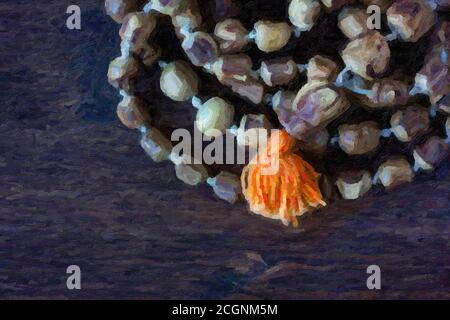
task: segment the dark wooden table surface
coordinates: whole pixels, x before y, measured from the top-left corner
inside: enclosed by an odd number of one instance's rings
[[[244,205],[232,206],[216,200],[207,187],[189,188],[178,182],[171,164],[153,164],[138,147],[136,133],[123,128],[115,118],[116,93],[107,83],[105,76],[109,61],[118,54],[118,27],[103,14],[101,1],[75,0],[82,10],[82,31],[70,31],[65,28],[67,1],[30,2],[6,0],[0,4],[0,298],[275,298],[450,298],[450,167],[447,163],[434,175],[420,177],[413,183],[390,193],[377,192],[355,202],[339,202],[302,220],[302,228],[296,230],[250,214]],[[380,265],[382,273],[382,290],[374,292],[366,289],[366,267],[373,264]],[[82,291],[69,291],[66,287],[66,267],[75,264],[82,269]]]

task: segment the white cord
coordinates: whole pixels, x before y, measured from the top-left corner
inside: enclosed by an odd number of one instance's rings
[[[195,96],[193,98],[192,96],[191,102],[192,106],[197,109],[200,109],[201,108],[203,104],[201,99],[199,97]]]
[[[256,30],[252,30],[248,35],[247,38],[250,40],[255,40],[256,38]]]
[[[149,13],[153,8],[152,7],[152,1],[150,1],[144,6],[143,10],[145,13]]]
[[[339,74],[336,79],[336,85],[337,87],[341,87],[344,86],[344,85],[348,79],[348,72],[350,71],[350,67],[346,66]]]

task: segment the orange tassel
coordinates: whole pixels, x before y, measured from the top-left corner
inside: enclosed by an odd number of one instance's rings
[[[268,218],[279,219],[286,225],[293,224],[296,228],[298,225],[297,217],[314,208],[326,205],[318,185],[318,180],[320,176],[309,163],[293,152],[296,140],[290,136],[285,130],[276,130],[272,134],[266,146],[243,170],[241,180],[243,193],[250,206],[250,211]]]

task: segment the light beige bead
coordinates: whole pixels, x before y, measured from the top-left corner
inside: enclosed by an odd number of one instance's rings
[[[243,50],[248,44],[248,31],[242,24],[239,20],[235,19],[227,19],[218,23],[215,28],[214,34],[219,44],[221,52],[225,54],[237,53]]]
[[[338,26],[344,35],[350,39],[354,39],[359,36],[363,35],[368,31],[367,22],[369,17],[367,14],[365,9],[346,7],[340,13],[338,17]]]
[[[309,31],[314,25],[319,15],[321,10],[321,6],[319,1],[313,0],[292,0],[289,6],[288,12],[291,23],[295,26],[301,31]]]
[[[216,137],[224,133],[231,125],[233,121],[234,115],[234,107],[226,101],[218,97],[214,97],[209,100],[199,107],[196,118],[196,128],[206,136],[211,137]]]
[[[190,68],[188,64],[182,61],[177,61],[170,63],[166,66],[163,69],[160,80],[160,85],[161,89],[165,95],[175,101],[186,101],[190,99],[198,93],[199,80],[195,72]]]
[[[376,122],[372,121],[367,121],[359,124],[347,125],[343,125],[339,126],[338,130],[339,134],[339,145],[343,151],[350,155],[360,155],[368,153],[374,150],[378,147],[380,139],[380,130]]]
[[[292,27],[288,24],[284,22],[273,22],[263,20],[256,22],[254,27],[255,33],[255,41],[257,45],[260,50],[268,53],[277,51],[284,47],[288,42],[291,37],[292,33]]]
[[[343,198],[349,200],[354,200],[359,198],[366,194],[372,187],[372,181],[370,172],[363,170],[365,171],[357,171],[347,172],[340,174],[336,182],[336,184]]]
[[[379,168],[375,176],[375,181],[380,182],[386,188],[392,188],[402,184],[412,182],[414,177],[414,173],[409,162],[404,158],[391,158],[382,164]]]
[[[389,64],[390,56],[390,48],[385,38],[378,31],[371,31],[362,37],[352,40],[342,52],[342,58],[349,69],[354,73],[368,80],[373,80],[373,76],[377,76],[385,72]]]
[[[309,82],[316,80],[334,82],[337,76],[338,72],[338,67],[336,63],[330,59],[319,55],[317,55],[309,60],[307,68],[307,77]]]

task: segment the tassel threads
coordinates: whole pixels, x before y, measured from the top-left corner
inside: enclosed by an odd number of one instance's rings
[[[297,217],[319,206],[327,206],[324,200],[318,185],[318,180],[320,176],[309,163],[305,161],[298,155],[292,152],[296,141],[284,130],[278,130],[273,132],[265,149],[258,154],[242,172],[241,180],[243,193],[250,206],[250,210],[265,217],[275,219],[279,219],[286,225],[292,223],[294,227],[298,227]],[[277,170],[273,171],[267,170],[267,169],[276,162]]]

